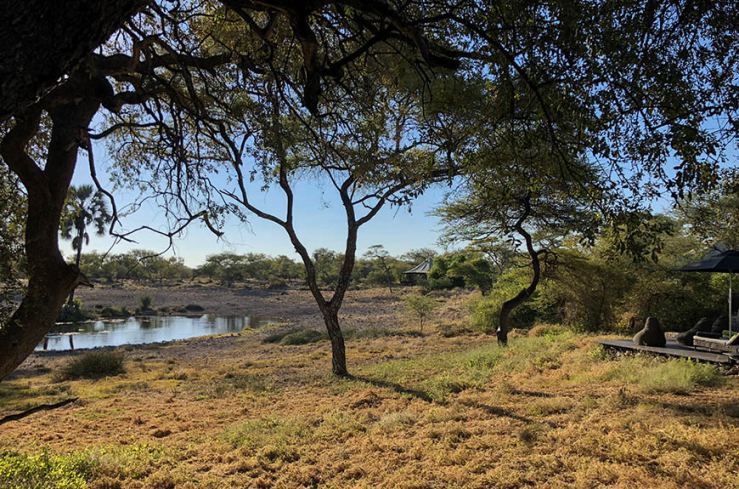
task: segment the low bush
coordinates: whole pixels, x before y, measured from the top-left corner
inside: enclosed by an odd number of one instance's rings
[[[269,334],[269,335],[262,339],[262,343],[270,344],[273,343],[279,343],[284,337],[288,335],[300,331],[295,329],[290,329],[292,330],[288,330],[276,331]]]
[[[72,359],[68,364],[64,366],[56,377],[59,381],[79,379],[82,378],[93,379],[119,375],[125,372],[124,365],[124,358],[122,354],[106,351],[91,351]]]
[[[408,312],[415,317],[418,318],[421,331],[423,330],[424,322],[439,305],[434,298],[425,295],[410,295],[404,298]]]
[[[274,280],[270,280],[267,286],[267,289],[272,290],[280,289],[284,289],[288,288],[288,287],[287,283],[283,280],[279,279],[272,279]]]
[[[194,312],[201,312],[205,310],[202,306],[195,304],[189,304],[184,307],[185,311]]]
[[[82,322],[91,320],[98,316],[94,310],[84,309],[83,310],[81,301],[78,299],[74,299],[72,306],[65,304],[57,319],[57,322]]]
[[[309,329],[292,329],[290,330],[278,331],[271,334],[262,339],[262,343],[279,343],[283,345],[300,345],[312,343],[327,339],[328,339],[327,333]]]
[[[300,330],[284,336],[279,343],[285,345],[302,345],[317,342],[323,340],[328,339],[327,333],[322,332],[310,329]]]
[[[143,310],[147,310],[151,309],[151,306],[153,302],[153,299],[148,295],[144,295],[139,298],[140,306]]]
[[[564,327],[560,325],[544,323],[536,323],[528,332],[528,337],[541,337],[552,334],[559,334],[565,331]]]

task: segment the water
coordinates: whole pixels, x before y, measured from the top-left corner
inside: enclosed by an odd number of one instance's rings
[[[218,317],[205,314],[197,317],[172,316],[154,317],[133,317],[123,320],[106,320],[84,323],[58,325],[35,350],[71,350],[70,337],[73,344],[73,349],[79,349],[130,344],[141,344],[184,339],[201,336],[241,331],[245,329],[259,329],[278,320],[274,318],[252,316]]]

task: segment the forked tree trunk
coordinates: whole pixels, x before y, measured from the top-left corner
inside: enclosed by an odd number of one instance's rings
[[[514,229],[524,238],[526,246],[531,262],[533,276],[529,286],[523,289],[514,297],[504,302],[501,308],[499,319],[499,324],[496,333],[498,343],[503,346],[507,345],[509,328],[508,325],[511,312],[518,306],[530,298],[536,290],[540,280],[541,270],[541,266],[539,256],[541,252],[534,249],[532,237],[523,226],[531,211],[530,204],[530,195],[524,199],[524,212],[514,225]]]

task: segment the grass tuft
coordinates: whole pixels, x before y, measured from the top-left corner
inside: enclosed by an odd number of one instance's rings
[[[642,391],[649,393],[662,393],[687,394],[699,387],[709,387],[722,385],[724,379],[720,371],[712,365],[698,363],[690,360],[676,359],[666,360],[649,356],[638,356],[625,359],[618,363],[604,375],[604,380],[619,380],[638,385]]]
[[[91,351],[72,359],[68,364],[64,366],[55,378],[58,381],[72,380],[81,378],[94,379],[118,375],[125,373],[124,364],[124,358],[122,354],[108,351]]]
[[[285,336],[281,339],[280,344],[285,345],[304,345],[328,339],[328,334],[315,330],[308,329],[296,331]]]

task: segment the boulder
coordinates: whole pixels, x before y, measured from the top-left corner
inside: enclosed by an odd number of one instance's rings
[[[681,333],[676,336],[676,341],[680,344],[686,346],[693,346],[694,344],[693,340],[696,333],[703,332],[711,332],[711,324],[707,317],[703,317],[696,323],[694,327],[686,331]]]
[[[635,335],[633,339],[635,345],[645,346],[662,347],[666,345],[666,338],[659,322],[657,318],[651,317],[647,317],[644,328]]]
[[[728,315],[722,314],[713,322],[710,332],[714,334],[722,335],[724,331],[729,329]]]

